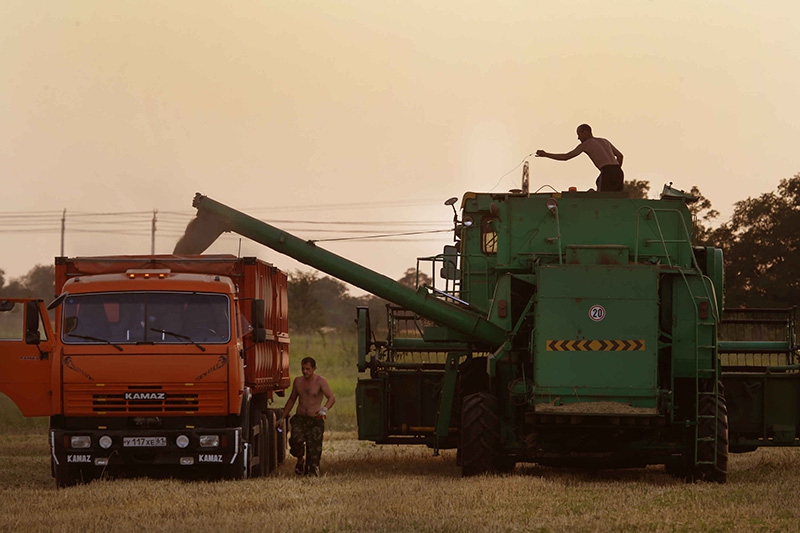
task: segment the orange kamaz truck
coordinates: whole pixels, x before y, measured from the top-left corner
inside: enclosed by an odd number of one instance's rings
[[[290,384],[287,285],[287,274],[259,259],[220,255],[188,256],[152,255],[74,258],[56,257],[56,299],[48,306],[40,300],[0,299],[0,391],[10,397],[25,416],[49,416],[52,472],[60,488],[107,475],[127,474],[239,479],[270,474],[285,457],[286,439],[281,409],[273,408],[274,395],[282,396]]]

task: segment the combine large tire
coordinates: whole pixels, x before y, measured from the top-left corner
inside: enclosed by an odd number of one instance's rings
[[[466,477],[495,472],[498,464],[501,445],[499,410],[497,398],[487,393],[476,393],[465,397],[462,404],[460,456],[462,475]]]
[[[698,422],[698,437],[697,456],[698,462],[714,462],[714,464],[698,464],[694,478],[706,481],[721,483],[727,482],[728,458],[728,426],[727,407],[721,382],[718,386],[718,393],[715,398],[711,395],[701,395],[698,411],[700,415],[715,416],[715,418],[707,418],[701,417]],[[714,440],[700,440],[704,439],[713,439],[716,435],[716,455],[714,447]]]
[[[681,460],[675,459],[665,465],[667,474],[677,477],[683,477],[687,482],[700,481],[723,483],[727,482],[728,451],[728,430],[727,407],[721,383],[719,383],[717,395],[701,394],[699,398],[697,432],[688,441],[685,454]],[[703,390],[711,393],[712,384],[706,384]],[[697,451],[696,465],[694,454],[695,446]],[[715,455],[715,442],[716,438],[716,458]]]

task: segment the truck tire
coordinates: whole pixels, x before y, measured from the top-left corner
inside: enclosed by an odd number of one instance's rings
[[[66,465],[61,465],[53,464],[53,471],[57,488],[65,488],[78,485],[80,481],[80,477],[74,468],[69,467]]]
[[[264,434],[261,411],[253,410],[249,417],[249,425],[247,439],[248,446],[247,451],[248,455],[247,459],[247,477],[251,478],[260,477],[263,473],[263,458],[265,457],[264,448]]]
[[[489,473],[496,472],[500,457],[501,444],[499,410],[497,398],[487,393],[475,393],[467,396],[463,399],[461,421],[461,432],[460,455],[462,476],[466,477]]]
[[[285,418],[283,409],[276,409],[275,411],[277,422],[277,462],[279,466],[285,461],[288,447],[288,433],[287,428],[288,426]]]
[[[278,466],[278,437],[276,412],[271,409],[266,412],[267,431],[265,437],[267,452],[265,459],[265,463],[268,467],[267,474],[274,472]]]
[[[250,454],[249,445],[245,439],[246,435],[242,435],[242,441],[239,446],[239,450],[233,463],[229,464],[222,474],[223,479],[236,480],[246,479],[248,475],[249,463],[246,456]],[[246,431],[245,427],[242,431]]]

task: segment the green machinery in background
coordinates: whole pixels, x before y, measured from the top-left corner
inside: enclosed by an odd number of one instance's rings
[[[418,260],[418,269],[433,281],[414,290],[199,194],[195,198],[197,233],[205,224],[215,233],[197,246],[204,249],[222,231],[234,231],[387,300],[387,340],[376,340],[367,308],[357,309],[359,336],[358,369],[370,375],[358,381],[356,392],[359,438],[379,443],[424,444],[436,449],[457,448],[463,475],[509,471],[517,461],[569,466],[624,467],[664,464],[670,473],[686,478],[725,482],[729,451],[747,451],[762,445],[796,445],[800,385],[792,324],[756,317],[731,321],[726,340],[718,342],[723,294],[723,263],[720,249],[693,246],[692,196],[667,186],[659,199],[630,199],[625,193],[571,192],[528,193],[525,188],[507,193],[466,193],[454,218],[454,242],[440,254]],[[766,322],[783,337],[763,339],[751,329],[745,334],[733,327],[748,320]]]

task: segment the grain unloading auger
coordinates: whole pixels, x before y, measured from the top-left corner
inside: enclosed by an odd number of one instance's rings
[[[303,240],[259,220],[224,205],[198,193],[192,204],[198,211],[198,215],[184,237],[176,246],[175,253],[202,253],[224,231],[232,231],[371,293],[412,310],[438,323],[456,330],[475,342],[491,347],[497,347],[506,341],[505,331],[476,313],[445,302],[423,290],[415,291],[385,276],[316,246],[313,242]]]
[[[369,378],[359,380],[356,391],[359,438],[380,443],[420,443],[436,448],[456,448],[464,475],[510,470],[518,462],[573,466],[630,467],[663,463],[669,472],[685,478],[726,481],[729,439],[743,450],[774,443],[776,433],[785,445],[793,444],[798,409],[783,409],[777,424],[766,414],[757,429],[747,420],[733,415],[730,429],[716,332],[722,305],[722,253],[718,248],[693,246],[693,221],[686,204],[693,198],[666,186],[660,200],[632,199],[621,193],[574,192],[529,194],[519,190],[508,193],[466,193],[455,221],[455,245],[445,247],[444,253],[419,260],[430,263],[434,286],[413,291],[386,277],[203,196],[194,197],[198,216],[175,252],[199,253],[223,231],[235,232],[396,304],[388,309],[388,336],[385,342],[372,341],[367,308],[358,308],[360,371],[370,370]],[[747,393],[754,377],[738,375],[736,405],[743,413],[759,410]],[[788,402],[798,390],[796,378],[780,390]],[[775,346],[751,339],[747,349],[769,351]],[[791,363],[796,355],[793,344],[781,343]],[[738,340],[726,341],[726,349],[736,349]]]

